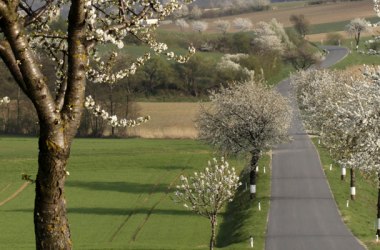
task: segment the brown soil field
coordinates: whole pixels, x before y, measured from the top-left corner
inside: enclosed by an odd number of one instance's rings
[[[151,120],[140,126],[129,129],[128,135],[146,138],[189,138],[193,139],[197,137],[198,133],[195,127],[195,121],[200,109],[200,103],[172,102],[173,103],[145,102],[138,102],[137,104],[139,108],[139,114],[144,115],[151,115]]]
[[[294,14],[302,14],[309,20],[311,24],[316,24],[336,22],[349,20],[358,17],[363,18],[374,17],[375,13],[373,10],[373,1],[367,0],[362,1],[344,2],[332,3],[320,5],[307,5],[300,7],[296,7],[258,12],[254,12],[243,14],[218,18],[202,19],[209,24],[208,32],[216,32],[215,26],[213,22],[219,19],[232,21],[236,18],[240,17],[244,18],[248,18],[254,23],[261,21],[269,21],[273,18],[275,18],[285,26],[291,26],[289,19],[290,16]],[[168,24],[159,26],[163,29],[172,29],[179,31],[179,28],[172,24]],[[186,31],[192,31],[189,27]]]

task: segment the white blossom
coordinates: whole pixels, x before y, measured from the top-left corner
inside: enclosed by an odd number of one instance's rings
[[[211,162],[211,166],[202,171],[194,173],[194,176],[187,177],[183,176],[180,177],[181,184],[177,186],[177,190],[175,193],[175,201],[181,203],[185,204],[185,207],[199,214],[208,218],[213,215],[217,214],[229,200],[232,200],[237,189],[241,184],[239,178],[234,169],[229,168],[228,163],[223,159],[220,161],[214,160]]]
[[[287,100],[274,90],[267,87],[261,82],[250,80],[250,81],[231,84],[227,88],[222,87],[219,91],[211,92],[210,97],[210,105],[207,109],[203,108],[197,121],[197,125],[200,138],[207,142],[223,153],[250,153],[256,150],[263,151],[276,144],[288,138],[288,129],[290,125],[291,113]]]
[[[119,119],[116,115],[110,115],[107,111],[103,110],[100,106],[96,104],[94,100],[91,96],[87,96],[86,99],[84,106],[90,111],[97,117],[100,117],[113,127],[132,127],[140,125],[150,120],[150,116],[140,117],[134,120],[130,119],[129,120],[124,118],[123,119]]]
[[[227,20],[218,20],[214,22],[215,25],[217,30],[223,34],[227,34],[226,33],[229,29],[231,25],[229,21]]]
[[[0,99],[0,105],[5,104],[11,103],[10,102],[10,98],[6,96]]]
[[[192,23],[192,28],[193,30],[198,32],[201,33],[208,29],[208,23],[203,21],[195,21],[193,22]]]
[[[251,30],[253,25],[251,21],[247,18],[236,18],[233,20],[234,28],[240,31],[246,31]]]

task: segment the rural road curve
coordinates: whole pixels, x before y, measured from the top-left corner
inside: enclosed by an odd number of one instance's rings
[[[292,138],[292,142],[276,146],[273,150],[271,200],[266,242],[266,250],[328,250],[332,249],[343,250],[359,250],[364,248],[346,227],[342,221],[331,193],[320,163],[318,153],[304,130],[300,117],[298,107],[289,80],[284,80],[277,87],[281,94],[289,98],[294,112],[292,124],[289,132]],[[330,51],[321,67],[329,67],[344,57],[347,53],[347,49],[336,47],[324,47]]]

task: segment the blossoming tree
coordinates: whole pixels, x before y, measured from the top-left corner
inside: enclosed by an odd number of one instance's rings
[[[274,90],[267,87],[261,82],[251,81],[236,83],[232,84],[226,88],[221,88],[219,92],[212,92],[210,96],[211,104],[209,108],[202,110],[198,119],[198,125],[200,137],[207,142],[223,153],[250,153],[251,157],[250,168],[250,196],[252,200],[256,194],[256,168],[261,153],[276,144],[283,141],[288,138],[288,129],[290,125],[291,113],[287,100]]]
[[[380,185],[380,159],[379,155],[380,151],[380,101],[378,97],[380,90],[380,76],[378,68],[367,68],[364,72],[364,77],[356,77],[342,73],[331,71],[312,71],[301,73],[296,77],[296,85],[299,99],[305,113],[307,123],[315,128],[319,131],[325,146],[330,149],[334,158],[342,165],[350,168],[351,176],[350,186],[351,192],[351,198],[355,199],[356,191],[354,173],[354,169],[358,169],[366,172],[377,172],[378,178],[378,185]],[[380,235],[380,189],[379,187],[377,219],[378,217],[378,223],[377,234]]]
[[[358,49],[360,40],[361,34],[366,31],[369,31],[371,26],[370,23],[363,18],[356,18],[352,20],[351,20],[349,24],[346,25],[346,30],[349,34],[353,35],[356,43],[356,50]]]
[[[99,0],[43,0],[39,1],[17,0],[12,1],[0,0],[0,56],[18,85],[33,103],[38,115],[40,130],[39,140],[38,171],[35,183],[36,191],[34,215],[36,242],[36,249],[71,249],[72,245],[66,211],[66,202],[64,196],[64,187],[67,163],[72,142],[80,123],[85,101],[86,79],[95,82],[112,82],[130,75],[149,58],[149,54],[140,57],[133,63],[116,72],[110,72],[106,70],[105,56],[99,55],[97,49],[99,45],[108,45],[114,50],[121,49],[124,45],[123,39],[127,36],[132,36],[151,47],[154,52],[164,54],[169,58],[184,63],[188,56],[178,56],[168,50],[166,45],[157,41],[150,33],[156,29],[160,21],[191,0],[174,0],[163,4],[157,0],[113,0],[109,1]],[[56,64],[56,75],[55,82],[50,82],[44,73],[42,55],[47,56]],[[95,103],[89,97],[85,104],[114,124],[127,124],[129,121],[121,121],[107,114],[97,107],[93,108]],[[59,17],[61,9],[68,9],[68,16],[62,16],[67,22],[67,30],[54,29],[51,23]],[[191,46],[190,54],[195,51]]]
[[[210,219],[211,229],[210,250],[214,249],[215,242],[217,219],[217,215],[227,202],[231,202],[236,190],[241,184],[234,168],[230,168],[228,162],[223,159],[219,162],[214,158],[212,162],[209,162],[208,167],[202,172],[196,173],[195,171],[194,176],[188,178],[184,176],[181,176],[181,184],[177,186],[177,190],[175,194],[177,201],[183,203],[185,207],[200,215]]]
[[[324,145],[329,149],[331,154],[338,162],[342,167],[341,179],[344,180],[346,173],[346,168],[350,168],[350,180],[351,198],[355,199],[356,192],[355,181],[355,174],[354,169],[358,169],[364,167],[358,161],[357,153],[361,150],[358,146],[358,141],[362,133],[361,117],[365,116],[363,106],[366,106],[362,99],[363,91],[369,91],[364,86],[369,85],[360,77],[356,77],[337,71],[315,71],[301,72],[292,77],[292,82],[296,85],[298,97],[302,108],[306,125],[318,133]]]

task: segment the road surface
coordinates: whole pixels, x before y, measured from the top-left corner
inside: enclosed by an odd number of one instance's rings
[[[279,145],[273,150],[271,200],[266,242],[266,250],[328,250],[332,249],[343,250],[360,250],[364,248],[356,239],[343,223],[325,177],[315,148],[303,128],[295,98],[288,80],[284,80],[279,84],[278,89],[284,96],[290,97],[294,113],[290,134],[292,138],[292,142]],[[330,52],[320,67],[329,67],[341,59],[347,54],[347,50],[337,47],[326,47]]]

